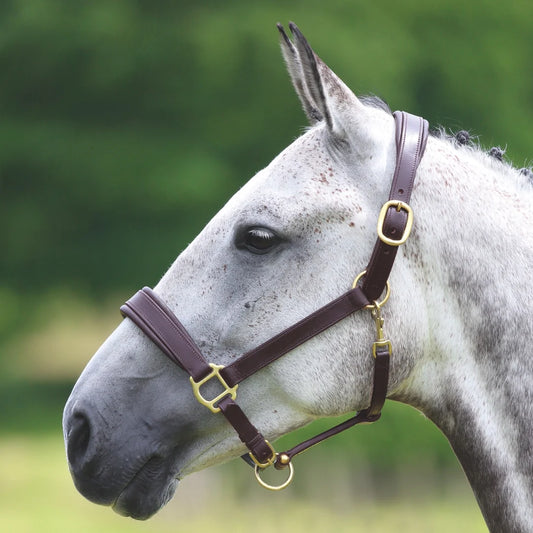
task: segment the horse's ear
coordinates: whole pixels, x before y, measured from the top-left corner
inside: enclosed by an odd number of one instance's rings
[[[362,121],[367,115],[365,107],[353,93],[314,52],[303,35],[294,23],[290,23],[289,27],[292,32],[294,43],[286,34],[281,24],[277,25],[281,35],[281,48],[293,85],[311,124],[324,120],[333,135],[343,138],[348,134],[348,124],[353,124],[354,114],[359,116]]]

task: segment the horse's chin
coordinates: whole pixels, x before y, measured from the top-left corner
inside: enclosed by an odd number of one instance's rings
[[[165,476],[157,476],[157,469],[153,463],[153,461],[149,461],[134,477],[130,482],[122,491],[112,505],[114,511],[123,516],[129,517],[139,520],[145,520],[151,517],[165,505],[173,496],[179,483],[178,479],[173,477],[165,479]]]

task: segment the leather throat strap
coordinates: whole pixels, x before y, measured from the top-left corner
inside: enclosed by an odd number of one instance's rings
[[[355,312],[369,307],[384,291],[401,239],[408,232],[412,214],[408,205],[417,168],[424,151],[428,133],[427,121],[404,112],[395,112],[397,159],[389,200],[382,210],[380,221],[381,234],[376,243],[361,286],[357,286],[244,355],[225,368],[207,363],[199,348],[175,315],[151,289],[146,287],[139,291],[120,308],[123,316],[130,318],[152,341],[167,356],[190,375],[197,398],[214,412],[220,411],[237,432],[241,440],[250,451],[251,455],[242,456],[246,461],[264,467],[275,459],[272,447],[248,419],[235,400],[236,386],[245,379],[318,334]],[[374,352],[375,359],[372,396],[369,407],[348,420],[276,456],[284,456],[288,460],[317,443],[359,423],[376,421],[379,417],[387,394],[390,356],[390,347],[379,345]],[[217,378],[224,390],[220,396],[210,401],[204,399],[200,390],[201,384]]]

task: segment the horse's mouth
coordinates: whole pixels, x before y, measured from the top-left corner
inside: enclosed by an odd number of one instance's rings
[[[149,518],[165,505],[173,496],[178,485],[179,481],[169,470],[167,465],[163,459],[154,457],[147,462],[135,475],[120,493],[116,500],[111,504],[114,511],[123,516],[127,516],[139,520],[145,520]]]

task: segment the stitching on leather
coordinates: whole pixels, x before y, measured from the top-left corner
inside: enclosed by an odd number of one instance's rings
[[[179,337],[184,341],[191,350],[191,352],[195,357],[195,359],[205,365],[207,370],[208,366],[205,360],[194,344],[189,340],[188,335],[184,335],[182,330],[175,321],[171,319],[169,315],[166,313],[165,309],[161,307],[157,301],[153,299],[152,295],[146,293],[143,290],[142,293],[145,297],[145,301],[151,305],[153,309],[157,311],[160,317],[164,318],[165,322],[169,324],[173,330],[179,333]],[[167,339],[160,334],[158,330],[155,333],[160,340],[176,358],[184,367],[188,366],[181,359],[178,353],[175,353],[173,345],[168,343]],[[154,324],[150,323],[151,327],[153,328]]]

